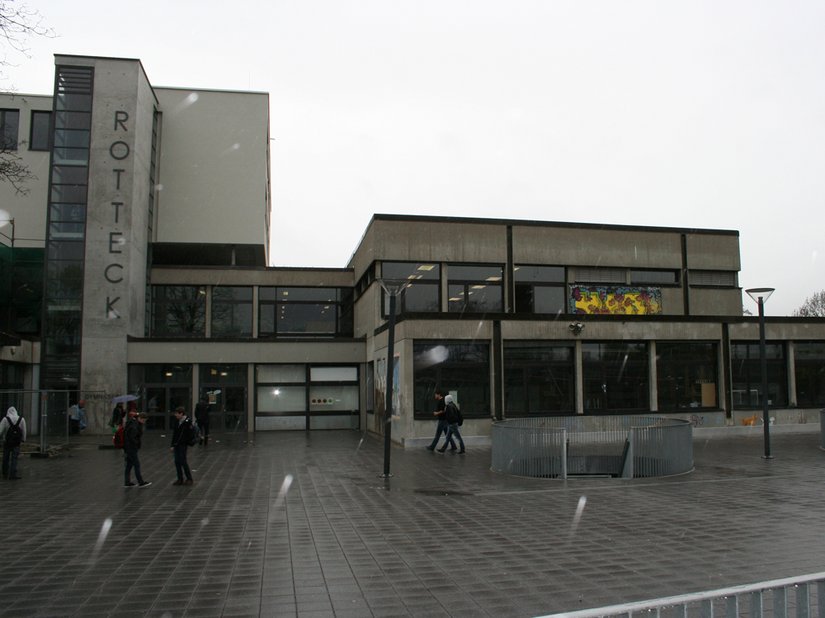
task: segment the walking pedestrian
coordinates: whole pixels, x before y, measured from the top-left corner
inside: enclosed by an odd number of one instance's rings
[[[461,421],[461,417],[460,412],[451,395],[446,395],[444,399],[445,403],[445,415],[448,429],[444,446],[438,450],[442,453],[446,451],[447,443],[452,441],[454,435],[458,440],[460,447],[458,454],[465,454],[465,446],[459,430],[459,425]],[[451,450],[455,450],[454,445]]]
[[[436,408],[433,414],[438,420],[438,423],[435,436],[427,449],[434,452],[442,433],[447,433],[447,425],[445,413],[445,401],[443,389],[436,388],[434,397],[436,401]],[[445,444],[445,449],[448,442],[450,443],[452,451],[456,449],[454,441],[450,438]]]
[[[187,450],[190,444],[194,442],[194,429],[190,420],[185,414],[185,410],[181,405],[175,409],[175,416],[178,421],[173,433],[171,449],[173,452],[177,478],[173,485],[189,485],[193,484],[193,478],[187,460]]]
[[[70,429],[70,433],[74,435],[79,434],[86,426],[85,400],[81,399],[75,404],[70,407],[68,413]]]
[[[208,397],[204,394],[200,399],[195,408],[194,415],[198,427],[199,435],[199,444],[206,446],[208,446],[209,433],[209,410]]]
[[[3,442],[2,476],[11,480],[18,480],[21,478],[18,474],[17,467],[21,444],[26,440],[26,425],[25,420],[17,411],[15,407],[11,406],[7,410],[6,414],[0,422],[0,438]]]
[[[140,464],[138,452],[141,447],[143,431],[147,416],[132,409],[128,414],[124,430],[124,443],[123,447],[125,463],[124,478],[124,487],[131,487],[136,485],[131,480],[131,472],[133,468],[138,487],[146,487],[152,483],[144,480],[141,474]]]

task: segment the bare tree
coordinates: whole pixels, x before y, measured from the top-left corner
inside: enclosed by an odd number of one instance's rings
[[[12,65],[6,52],[7,50],[28,57],[29,51],[26,42],[30,36],[39,36],[52,37],[55,33],[43,23],[43,17],[35,10],[16,0],[0,0],[0,77],[4,76],[4,68]],[[26,183],[36,178],[17,153],[17,143],[11,143],[6,134],[7,128],[0,125],[0,181],[11,183],[17,194],[25,194],[29,192]]]
[[[822,290],[807,298],[803,304],[793,312],[793,316],[798,317],[825,317],[825,290]]]

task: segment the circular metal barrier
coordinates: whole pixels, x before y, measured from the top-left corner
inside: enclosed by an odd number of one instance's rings
[[[538,417],[506,420],[494,423],[492,429],[492,471],[519,476],[566,479],[570,476],[593,476],[631,478],[668,476],[688,472],[693,469],[693,447],[692,424],[687,420],[659,417],[627,415],[606,416]]]

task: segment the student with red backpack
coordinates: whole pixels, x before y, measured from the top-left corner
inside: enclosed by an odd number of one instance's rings
[[[3,449],[2,472],[3,477],[12,480],[18,480],[21,478],[17,472],[17,465],[21,444],[25,441],[26,435],[26,426],[25,419],[19,415],[15,407],[8,407],[6,414],[0,422],[0,439],[3,439]]]

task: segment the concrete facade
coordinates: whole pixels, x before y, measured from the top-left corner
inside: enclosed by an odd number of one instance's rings
[[[633,376],[641,384],[632,403],[642,411],[685,417],[706,428],[742,424],[760,412],[750,399],[759,386],[739,369],[753,358],[733,360],[736,345],[750,354],[759,337],[758,319],[742,315],[743,297],[738,281],[740,240],[738,231],[382,214],[373,215],[348,264],[334,269],[267,267],[270,228],[268,94],[153,87],[139,60],[59,55],[56,67],[87,67],[93,70],[92,116],[82,254],[82,331],[79,374],[69,398],[89,398],[90,432],[105,432],[111,397],[129,392],[152,404],[158,429],[167,427],[169,412],[180,404],[190,410],[198,396],[208,395],[225,430],[249,432],[283,429],[355,428],[383,433],[388,370],[394,372],[392,436],[397,443],[415,447],[432,438],[431,395],[435,379],[461,381],[462,370],[487,372],[472,379],[477,403],[462,428],[468,443],[488,441],[492,420],[523,414],[508,398],[507,351],[518,346],[562,353],[566,399],[548,414],[622,413],[587,400],[616,376],[596,376],[590,356],[600,349],[635,345],[645,370]],[[777,423],[812,423],[819,397],[825,397],[825,384],[799,382],[797,352],[804,349],[815,360],[825,344],[825,319],[771,318],[767,320],[767,341],[780,347],[786,363],[784,403],[771,409]],[[46,246],[49,199],[49,152],[25,152],[37,177],[28,196],[11,196],[4,184],[0,189],[18,233],[11,249]],[[395,266],[424,265],[430,303],[423,311],[400,308],[394,329],[394,358],[388,359],[389,324],[382,281]],[[5,388],[39,388],[42,367],[48,364],[48,337],[4,333],[0,364],[17,378]],[[442,343],[446,346],[478,346],[485,359],[442,378],[436,372],[422,380],[415,355],[422,346]],[[549,293],[555,300],[552,310],[521,306],[535,292],[519,273],[522,268],[556,273]],[[669,383],[658,373],[661,355],[702,346],[712,351],[679,365]],[[52,98],[3,95],[0,105],[20,107],[22,136],[31,109],[50,110]],[[538,400],[548,388],[547,368],[538,361],[535,373],[525,368],[523,391]],[[638,303],[629,308],[575,304],[581,293]],[[184,304],[171,292],[185,294],[189,330],[170,328],[170,311]],[[501,301],[474,312],[468,296],[486,287]],[[665,391],[696,387],[697,395],[663,405]],[[475,268],[500,273],[467,283],[454,275]],[[446,388],[466,397],[471,387],[445,383]]]

